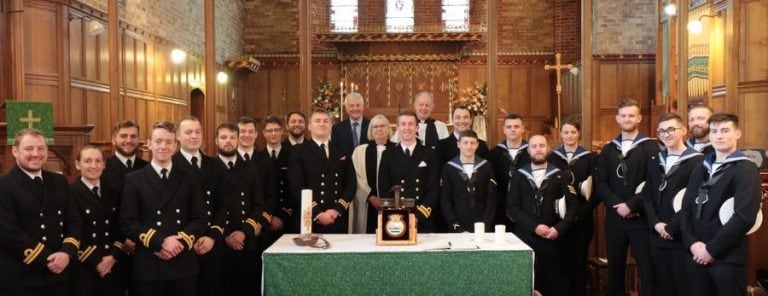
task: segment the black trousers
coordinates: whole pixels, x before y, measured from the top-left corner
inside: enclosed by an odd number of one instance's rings
[[[692,257],[689,253],[687,257],[687,272],[690,283],[690,288],[688,295],[714,296],[719,295],[747,295],[746,289],[747,281],[746,279],[747,267],[745,266],[727,263],[720,263],[716,262],[710,266],[703,266],[699,265],[692,260]]]
[[[589,214],[588,216],[579,216],[579,219],[573,224],[564,238],[565,244],[565,248],[566,266],[565,264],[566,275],[569,279],[569,290],[571,296],[581,296],[586,295],[587,285],[587,277],[588,271],[587,260],[589,247],[594,234],[594,218]]]
[[[198,257],[200,269],[197,279],[197,290],[196,292],[198,296],[210,296],[221,295],[220,288],[221,290],[223,275],[224,277],[223,270],[224,245],[223,247],[224,242],[217,241],[212,249],[207,253]]]
[[[135,291],[137,296],[186,296],[195,295],[197,285],[195,276],[173,280],[159,281],[135,281]]]
[[[567,290],[569,285],[568,283],[569,279],[566,275],[565,269],[566,263],[565,257],[564,242],[559,240],[551,241],[533,238],[537,241],[530,244],[536,254],[537,266],[534,274],[535,278],[534,286],[542,295],[563,296],[568,295]]]
[[[689,282],[686,270],[687,261],[690,256],[682,246],[679,248],[668,248],[652,247],[651,251],[654,268],[654,272],[656,276],[656,295],[660,296],[691,295]]]
[[[35,287],[19,288],[8,289],[0,288],[0,295],[7,296],[67,296],[67,284],[64,280],[60,282],[44,286]]]
[[[119,261],[113,265],[111,272],[102,278],[93,266],[86,265],[78,261],[73,260],[70,263],[71,270],[69,283],[70,295],[87,296],[125,296],[126,291],[126,287],[124,283],[124,276],[122,270],[122,262]]]
[[[224,278],[224,291],[220,291],[219,295],[230,295],[234,296],[245,295],[260,295],[261,289],[262,262],[261,255],[261,248],[257,249],[248,249],[237,251],[227,249],[225,253]]]
[[[625,295],[626,290],[625,283],[626,260],[629,247],[632,247],[633,252],[637,267],[639,280],[639,296],[652,296],[654,292],[654,283],[653,272],[650,255],[649,238],[649,229],[611,229],[605,226],[605,240],[608,263],[608,270],[609,278],[607,295]]]

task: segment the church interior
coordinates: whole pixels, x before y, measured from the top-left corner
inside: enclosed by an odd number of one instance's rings
[[[269,115],[284,116],[295,109],[306,113],[319,106],[330,110],[337,121],[345,117],[341,99],[353,90],[364,97],[366,118],[381,113],[392,121],[400,111],[412,108],[414,95],[425,90],[434,93],[435,105],[432,116],[449,124],[452,107],[482,95],[482,138],[493,145],[504,138],[502,127],[505,114],[516,113],[525,118],[527,136],[539,134],[558,144],[558,122],[565,118],[576,118],[582,123],[582,146],[597,151],[618,132],[615,121],[616,105],[623,97],[640,101],[643,119],[639,130],[653,138],[659,115],[673,111],[685,118],[690,105],[706,104],[716,111],[730,111],[739,115],[743,134],[738,147],[762,151],[761,161],[768,159],[768,128],[764,117],[768,107],[768,0],[426,0],[404,1],[370,0],[209,0],[160,1],[144,0],[0,0],[0,104],[15,101],[51,102],[54,140],[47,166],[72,180],[78,174],[72,163],[79,148],[92,143],[112,152],[111,127],[118,120],[133,119],[139,124],[142,144],[152,123],[161,119],[176,122],[187,114],[199,117],[205,134],[204,151],[215,154],[213,131],[217,125],[249,115],[259,121]],[[747,277],[749,286],[756,286],[756,271],[768,268],[768,232],[765,227],[749,237],[750,257]],[[606,282],[602,219],[598,219],[590,252],[591,286],[598,290]],[[0,168],[7,172],[15,163],[10,152],[7,111],[0,114]],[[763,191],[768,190],[768,164],[761,165]],[[595,217],[605,214],[601,205]],[[143,158],[151,157],[145,146]],[[264,147],[263,136],[256,141]]]

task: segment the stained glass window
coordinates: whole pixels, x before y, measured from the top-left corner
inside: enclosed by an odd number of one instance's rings
[[[387,32],[412,32],[414,25],[414,6],[412,0],[387,0],[386,15],[386,28]]]
[[[333,32],[357,32],[358,28],[358,0],[330,0],[330,18]]]
[[[447,31],[469,31],[469,0],[442,0],[442,18],[444,29]]]

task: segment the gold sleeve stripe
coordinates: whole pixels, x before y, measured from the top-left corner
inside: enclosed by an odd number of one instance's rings
[[[79,256],[78,259],[80,262],[84,262],[85,261],[92,255],[93,251],[95,251],[97,247],[95,246],[91,246],[82,251],[83,252],[79,252]]]
[[[270,214],[266,212],[262,212],[262,216],[269,222],[271,223],[272,218],[272,214],[271,216]]]
[[[428,219],[431,214],[431,208],[423,206],[424,205],[419,205],[417,208],[418,212],[419,211]]]
[[[123,250],[123,244],[121,242],[117,241],[116,241],[112,244],[119,249]]]
[[[490,182],[494,184],[494,186],[497,186],[498,185],[494,179],[490,179]]]
[[[25,257],[23,261],[24,264],[29,265],[32,263],[41,252],[44,248],[44,246],[42,243],[38,243],[35,247],[34,249],[30,248],[26,249],[23,253]]]
[[[69,243],[73,245],[78,249],[80,248],[80,244],[78,240],[72,237],[66,237],[63,241],[63,243]]]
[[[319,204],[315,201],[313,201],[311,207],[313,208],[317,206]]]
[[[151,228],[146,232],[139,235],[139,238],[144,246],[148,248],[152,237],[156,232],[157,231]]]
[[[224,234],[224,229],[222,227],[215,225],[211,226],[210,228],[218,231],[222,234]]]
[[[261,229],[261,227],[260,223],[259,223],[254,220],[250,218],[249,218],[244,222],[252,226],[254,230],[254,235],[257,235],[259,230]]]
[[[348,209],[350,204],[346,200],[342,199],[338,199],[336,202],[340,204],[346,209]]]
[[[182,231],[181,231],[176,234],[179,236],[187,243],[188,247],[188,249],[192,249],[192,246],[193,248],[195,238],[194,235],[189,235]]]
[[[288,214],[289,216],[293,216],[293,209],[291,209],[283,207],[282,210]]]

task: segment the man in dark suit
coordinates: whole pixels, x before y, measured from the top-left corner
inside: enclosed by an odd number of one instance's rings
[[[413,103],[413,110],[417,116],[418,123],[417,128],[417,137],[421,145],[433,149],[435,148],[439,140],[448,138],[450,134],[445,123],[431,117],[435,104],[435,100],[433,94],[427,91],[423,91],[415,95]],[[392,142],[399,142],[401,138],[397,131],[392,138]]]
[[[238,127],[232,123],[223,123],[217,127],[215,140],[220,161],[230,168],[225,171],[224,176],[226,187],[226,214],[224,232],[224,273],[223,290],[219,291],[221,295],[257,295],[260,289],[261,257],[260,251],[264,248],[260,241],[266,225],[263,221],[264,208],[263,203],[263,187],[261,182],[264,178],[260,176],[254,163],[247,164],[236,157],[237,151]]]
[[[115,149],[113,155],[106,159],[105,165],[105,169],[102,175],[102,179],[109,187],[113,188],[116,195],[119,201],[123,191],[124,181],[127,174],[133,171],[138,170],[146,166],[148,162],[138,156],[139,136],[139,126],[134,122],[130,120],[124,120],[115,124],[112,129],[112,143]],[[129,294],[133,294],[132,264],[133,254],[135,251],[135,242],[126,237],[123,243],[123,250],[127,256],[122,256],[122,262],[124,282],[129,290]]]
[[[293,111],[288,113],[286,117],[286,125],[288,133],[287,139],[283,143],[284,146],[293,146],[297,144],[303,143],[305,139],[306,125],[306,118],[305,114],[299,111]]]
[[[459,149],[457,144],[459,141],[459,133],[466,131],[471,130],[473,119],[471,112],[465,105],[455,106],[452,114],[454,130],[452,134],[448,137],[439,141],[435,149],[441,164],[445,164],[451,160],[459,154]],[[484,159],[487,159],[489,152],[486,142],[477,138],[478,144],[476,155]]]
[[[72,274],[69,291],[71,295],[91,295],[124,296],[126,292],[122,268],[125,263],[123,258],[127,256],[123,251],[123,237],[119,231],[118,214],[117,210],[120,203],[114,189],[100,180],[104,169],[104,161],[103,154],[98,146],[88,145],[81,149],[76,158],[75,167],[80,171],[81,177],[75,180],[70,187],[82,221],[82,235],[80,251],[76,260],[72,265]]]
[[[223,180],[225,168],[222,163],[215,158],[206,155],[201,152],[203,137],[202,128],[198,118],[191,116],[187,116],[180,121],[177,136],[181,148],[173,157],[173,163],[177,168],[186,170],[196,177],[194,183],[198,185],[203,198],[203,209],[207,215],[208,229],[205,235],[198,238],[195,243],[194,250],[200,260],[200,273],[198,277],[197,295],[216,295],[220,287],[222,278],[223,243],[225,207],[226,203],[224,191],[225,187]]]
[[[255,153],[255,142],[258,137],[257,124],[255,120],[251,117],[247,116],[243,116],[238,122],[237,125],[239,129],[238,148],[238,158],[246,162],[250,162],[253,158]]]
[[[688,115],[688,128],[690,131],[690,138],[684,143],[688,146],[704,154],[714,153],[715,151],[709,140],[709,126],[708,119],[713,114],[713,110],[706,105],[696,105],[689,108]]]
[[[364,107],[363,97],[358,93],[353,92],[347,95],[344,101],[344,105],[348,118],[334,125],[332,129],[332,140],[340,147],[346,151],[346,154],[351,155],[352,152],[359,144],[367,142],[366,136],[370,120],[363,117]]]
[[[681,213],[683,242],[689,252],[687,268],[690,282],[690,295],[747,295],[747,267],[749,262],[750,244],[746,236],[749,229],[753,227],[761,202],[761,182],[756,165],[736,147],[742,133],[738,125],[738,117],[731,113],[718,113],[709,117],[710,138],[716,153],[707,155],[703,162],[695,167],[689,179]],[[732,198],[733,202],[728,209],[733,213],[729,220],[722,221],[719,214],[727,200]]]
[[[287,170],[289,157],[292,146],[281,143],[283,135],[283,129],[282,120],[275,116],[267,116],[263,121],[263,132],[266,142],[266,149],[257,152],[257,157],[265,160],[266,167],[265,170],[271,178],[267,178],[266,182],[272,182],[264,185],[271,188],[273,196],[270,200],[264,200],[266,211],[264,217],[269,217],[269,228],[270,244],[276,240],[285,232],[297,232],[296,225],[293,220],[293,214],[295,205],[291,204],[291,200],[288,189]]]
[[[126,176],[120,214],[121,231],[129,238],[137,242],[136,252],[134,258],[134,284],[137,295],[194,295],[196,290],[196,280],[199,270],[198,260],[193,252],[194,240],[207,232],[207,219],[202,207],[203,203],[199,185],[195,185],[196,176],[186,170],[174,167],[172,157],[177,148],[174,123],[163,121],[154,124],[150,130],[149,146],[153,157],[149,165]]]
[[[15,134],[15,142],[11,149],[17,164],[9,171],[0,177],[0,264],[0,295],[66,295],[66,282],[71,258],[76,258],[79,247],[80,227],[80,219],[66,180],[63,176],[43,169],[48,157],[48,149],[44,135],[35,129],[24,129]]]
[[[293,147],[288,164],[288,182],[291,193],[291,197],[295,200],[294,204],[299,204],[302,189],[312,189],[313,199],[312,215],[313,221],[312,232],[319,233],[346,233],[348,228],[348,210],[356,192],[356,179],[351,157],[347,153],[330,140],[331,124],[331,117],[327,110],[318,109],[312,112],[308,128],[311,135],[311,139]]]
[[[658,143],[640,133],[638,128],[642,118],[639,102],[631,99],[623,99],[618,104],[616,121],[622,131],[612,142],[605,145],[597,159],[595,185],[597,193],[606,206],[605,223],[605,240],[609,272],[608,295],[619,295],[625,293],[625,277],[627,252],[631,245],[638,270],[640,296],[652,295],[654,291],[654,283],[649,244],[649,230],[644,209],[642,195],[636,192],[638,185],[647,179],[647,163],[657,161],[659,149]]]
[[[507,192],[509,179],[517,173],[517,170],[530,162],[530,157],[528,151],[528,142],[524,139],[525,127],[523,118],[519,115],[514,113],[510,113],[505,116],[503,123],[503,131],[506,137],[490,151],[488,159],[493,166],[498,183],[497,198],[496,224],[505,224],[509,230],[514,228],[511,220],[507,218],[506,213]]]
[[[416,114],[411,111],[402,111],[397,118],[397,129],[401,141],[393,147],[389,147],[383,152],[379,174],[379,192],[383,198],[393,198],[392,186],[398,185],[402,187],[401,197],[415,199],[415,212],[418,223],[418,232],[425,233],[440,231],[435,229],[435,220],[444,218],[433,214],[439,206],[440,190],[440,166],[435,151],[420,145],[416,136],[418,126]]]

